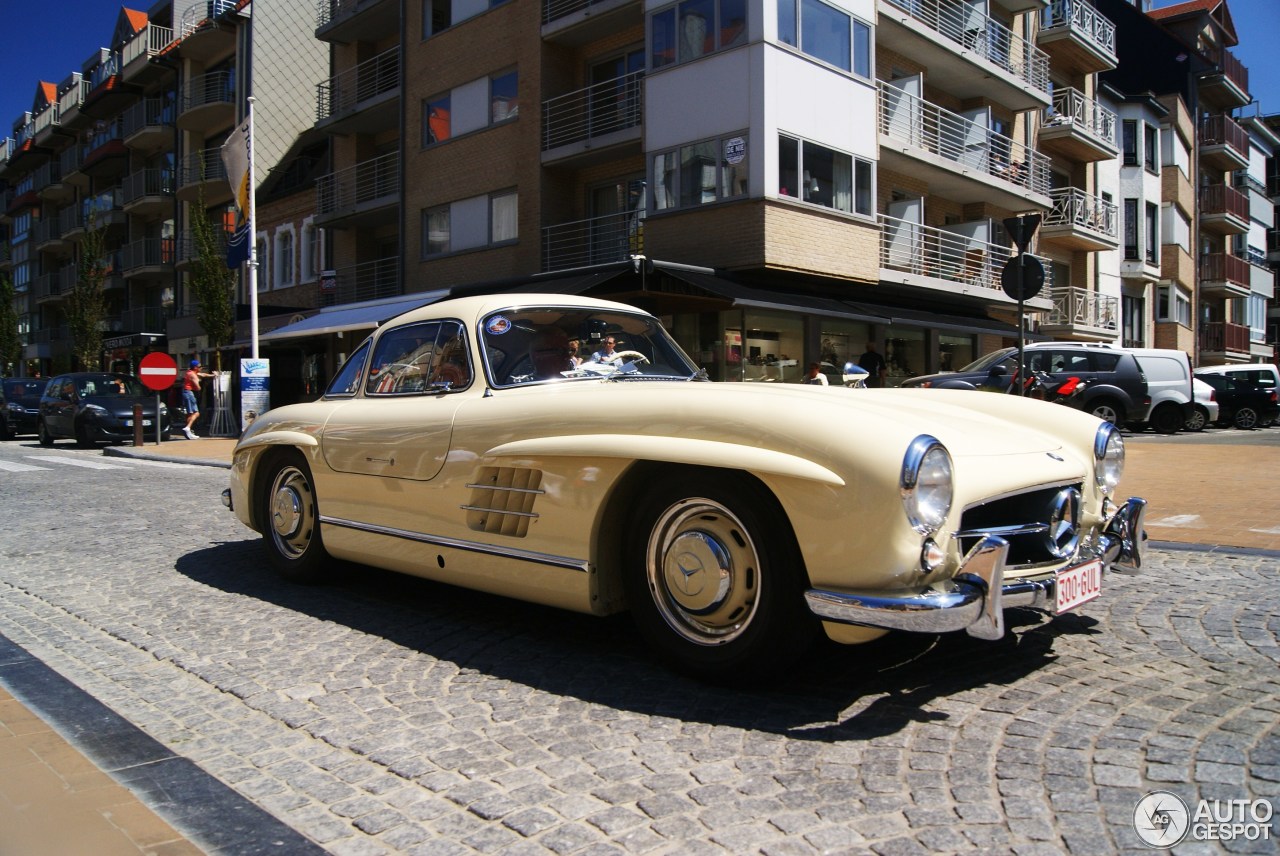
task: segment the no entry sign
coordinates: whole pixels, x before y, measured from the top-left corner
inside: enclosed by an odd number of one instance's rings
[[[159,392],[171,387],[178,374],[176,362],[167,354],[159,352],[154,352],[143,357],[139,364],[139,378],[144,385],[150,389]]]

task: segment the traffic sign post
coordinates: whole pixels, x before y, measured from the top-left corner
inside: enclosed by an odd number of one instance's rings
[[[155,352],[143,357],[139,364],[139,378],[144,385],[156,392],[156,442],[160,445],[162,428],[160,392],[171,388],[178,375],[177,363],[167,353]]]
[[[1025,320],[1024,301],[1037,295],[1044,285],[1045,273],[1042,262],[1027,252],[1032,239],[1041,222],[1041,214],[1032,214],[1003,219],[1003,224],[1019,253],[1008,260],[1001,274],[1002,288],[1009,297],[1017,300],[1018,328],[1018,357],[1017,390],[1019,395],[1025,395],[1026,384],[1025,369]]]

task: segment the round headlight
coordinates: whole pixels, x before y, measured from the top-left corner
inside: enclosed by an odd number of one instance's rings
[[[1094,449],[1095,461],[1095,481],[1105,494],[1109,494],[1117,488],[1123,472],[1125,454],[1123,437],[1118,429],[1111,423],[1102,423],[1095,437]]]
[[[952,464],[949,454],[938,439],[922,434],[913,441],[904,457],[900,483],[900,488],[905,512],[912,527],[922,534],[932,535],[943,525],[950,510],[953,493]]]

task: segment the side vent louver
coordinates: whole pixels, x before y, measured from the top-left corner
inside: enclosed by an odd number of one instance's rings
[[[484,467],[479,470],[476,482],[467,485],[472,491],[470,504],[461,507],[467,512],[467,526],[473,530],[522,538],[527,534],[529,523],[538,516],[533,510],[537,497],[544,492],[540,488],[542,473],[538,470],[504,467]]]

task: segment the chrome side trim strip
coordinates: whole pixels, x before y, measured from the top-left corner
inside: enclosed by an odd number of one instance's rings
[[[540,515],[536,513],[514,511],[503,509],[470,505],[459,505],[461,510],[517,517],[538,518]]]
[[[495,556],[588,573],[591,565],[587,560],[504,547],[476,542],[430,535],[410,531],[320,515],[320,522],[324,524],[436,546]]]
[[[545,490],[537,488],[533,489],[485,484],[469,483],[464,486],[471,489],[502,491],[514,493],[536,494],[540,495],[545,494]]]

